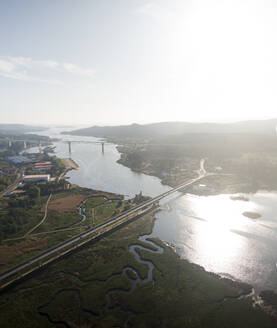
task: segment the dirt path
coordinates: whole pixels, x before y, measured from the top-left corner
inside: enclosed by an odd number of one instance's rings
[[[43,224],[47,217],[48,207],[50,201],[52,196],[52,193],[51,193],[48,198],[45,206],[45,211],[43,219],[34,227],[25,234],[24,237],[26,237],[32,233],[34,231],[42,224]]]

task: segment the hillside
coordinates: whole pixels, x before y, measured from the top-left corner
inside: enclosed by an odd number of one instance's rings
[[[117,126],[94,126],[87,128],[64,132],[66,134],[85,136],[105,137],[114,138],[148,138],[159,137],[169,135],[176,135],[188,133],[233,133],[258,134],[275,135],[276,131],[277,119],[269,119],[271,120],[244,121],[232,123],[201,123],[179,122],[166,122],[141,125],[137,124]]]
[[[0,134],[22,134],[28,132],[36,132],[41,131],[47,129],[42,127],[36,126],[32,126],[20,124],[0,124]]]

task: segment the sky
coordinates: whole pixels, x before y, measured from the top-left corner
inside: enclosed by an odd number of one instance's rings
[[[273,0],[80,0],[0,0],[0,123],[109,125],[169,121],[205,121],[226,122],[250,119],[277,118],[277,1]]]

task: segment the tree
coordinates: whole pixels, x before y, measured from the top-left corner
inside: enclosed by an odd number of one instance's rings
[[[39,204],[40,202],[40,188],[38,186],[32,185],[31,185],[29,189],[29,194],[32,199],[33,199],[36,204]]]

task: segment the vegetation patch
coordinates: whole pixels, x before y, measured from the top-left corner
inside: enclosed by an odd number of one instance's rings
[[[45,238],[41,238],[40,240],[31,240],[29,239],[17,242],[9,246],[7,245],[0,245],[0,269],[1,269],[6,265],[11,263],[16,259],[22,257],[22,256],[32,252],[42,250],[45,246],[46,248],[47,243]]]
[[[62,213],[76,211],[77,206],[87,197],[84,195],[68,195],[68,196],[51,200],[48,206],[49,211],[50,210],[57,211],[58,213]],[[45,204],[42,209],[43,213],[45,210]]]
[[[274,292],[270,290],[265,290],[260,293],[260,296],[263,301],[265,306],[268,307],[269,307],[269,312],[275,312],[275,316],[277,312],[277,294]]]
[[[140,250],[140,255],[154,264],[154,281],[144,284],[140,284],[130,293],[132,281],[136,280],[136,273],[143,280],[147,275],[148,269],[146,265],[136,261],[133,255],[129,250],[129,246],[137,243],[139,235],[150,234],[153,224],[153,217],[147,215],[102,239],[50,266],[45,270],[0,296],[1,311],[0,322],[0,327],[52,327],[54,323],[72,328],[79,327],[165,327],[212,328],[216,327],[235,328],[241,327],[262,328],[272,328],[276,325],[268,316],[259,309],[253,309],[251,301],[246,299],[240,301],[239,296],[241,292],[237,286],[233,286],[227,281],[207,272],[200,267],[180,259],[174,251],[159,241],[151,239],[164,247],[164,254],[155,254],[150,251]],[[123,270],[127,267],[133,268],[123,275]]]

